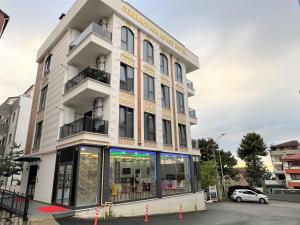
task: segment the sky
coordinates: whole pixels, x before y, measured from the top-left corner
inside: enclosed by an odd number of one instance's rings
[[[189,105],[197,111],[198,125],[192,127],[192,137],[197,138],[216,138],[223,133],[227,133],[219,142],[221,148],[235,153],[243,136],[249,132],[256,132],[262,135],[267,145],[296,139],[300,140],[300,43],[300,8],[297,0],[167,0],[129,0],[129,2],[151,19],[165,29],[199,57],[200,69],[188,75],[188,79],[192,80],[196,89],[196,96],[189,98]],[[59,21],[58,17],[73,4],[75,0],[60,0],[44,1],[28,0],[24,1],[14,0],[0,0],[0,8],[10,15],[11,19],[0,42],[0,102],[4,101],[9,96],[18,95],[25,91],[35,80],[37,66],[35,59],[37,50]],[[269,166],[270,160],[266,159]]]

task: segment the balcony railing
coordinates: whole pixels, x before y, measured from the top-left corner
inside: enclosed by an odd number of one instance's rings
[[[74,87],[80,83],[84,80],[88,78],[104,83],[110,85],[110,74],[95,68],[89,67],[88,67],[85,69],[76,76],[70,80],[65,84],[65,92],[66,92]]]
[[[196,114],[196,110],[190,108],[189,111],[189,115],[191,118],[195,118],[196,119],[197,118]]]
[[[111,42],[112,40],[112,33],[104,28],[98,24],[94,22],[93,22],[72,42],[71,43],[69,49],[70,47],[70,50],[74,49],[77,46],[88,36],[93,33],[94,34],[106,40]]]
[[[193,82],[187,79],[186,83],[187,81],[187,87],[194,90],[194,86]]]
[[[108,128],[109,122],[98,118],[85,117],[66,125],[62,127],[61,126],[60,135],[60,139],[65,138],[78,133],[85,132],[97,133],[102,134],[108,134]]]

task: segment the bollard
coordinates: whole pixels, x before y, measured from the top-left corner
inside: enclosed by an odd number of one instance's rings
[[[183,217],[182,212],[182,206],[180,203],[179,208],[178,219],[181,220],[182,220]]]
[[[148,221],[148,216],[149,210],[148,212],[149,208],[147,204],[146,206],[145,213],[145,218],[144,222],[147,223],[148,223],[149,219]]]
[[[96,210],[95,218],[94,223],[94,225],[97,225],[98,223],[99,211],[99,207],[97,207]]]

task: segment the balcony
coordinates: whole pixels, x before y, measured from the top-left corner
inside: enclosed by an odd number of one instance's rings
[[[193,82],[187,79],[186,82],[188,94],[188,97],[191,97],[195,95],[195,91]]]
[[[88,117],[85,117],[80,119],[69,124],[63,126],[60,130],[60,139],[66,138],[76,134],[78,134],[82,132],[87,132],[106,135],[108,134],[108,128],[109,122],[101,119]]]
[[[69,47],[70,51],[67,61],[69,65],[70,64],[75,66],[80,67],[87,65],[92,61],[94,62],[99,55],[101,54],[105,55],[109,54],[112,50],[112,33],[105,29],[99,25],[97,23],[93,22],[72,42]]]
[[[189,113],[190,121],[191,125],[195,125],[199,122],[198,121],[196,114],[196,110],[189,108]]]
[[[111,75],[110,74],[92,67],[88,67],[85,69],[65,84],[65,93],[63,97],[63,101],[64,105],[73,107],[76,105],[81,105],[82,108],[88,108],[93,103],[94,99],[100,97],[105,98],[111,95],[110,80]]]

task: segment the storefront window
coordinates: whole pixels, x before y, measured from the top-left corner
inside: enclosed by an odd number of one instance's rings
[[[96,147],[80,146],[80,162],[78,179],[77,200],[77,207],[96,205],[98,202],[99,179],[98,181],[100,171],[98,155],[100,149]]]
[[[200,191],[201,189],[201,179],[200,162],[200,156],[193,156],[193,165],[194,179],[194,183],[195,189],[196,191]]]
[[[112,202],[117,202],[133,200],[149,198],[156,196],[156,154],[153,152],[145,151],[127,150],[123,149],[111,148],[110,153],[110,198]]]
[[[165,153],[161,153],[161,170],[162,188],[162,192],[163,196],[168,195],[182,193],[190,192],[191,190],[191,182],[190,169],[189,156],[187,155],[175,154]]]

